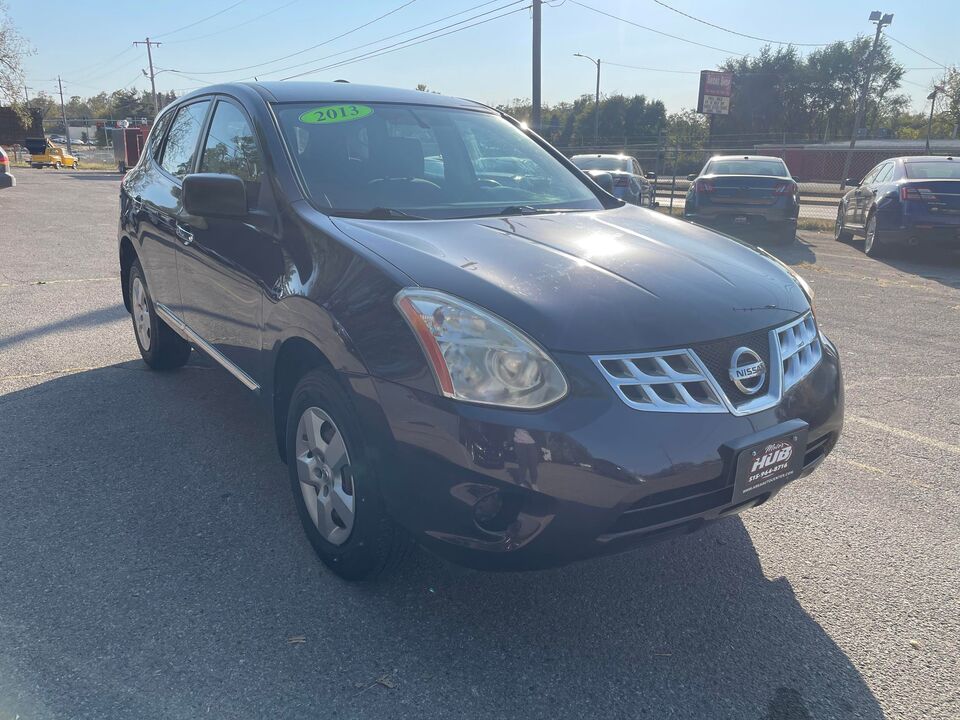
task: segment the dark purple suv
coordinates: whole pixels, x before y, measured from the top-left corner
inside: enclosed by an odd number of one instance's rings
[[[399,558],[412,539],[458,562],[486,568],[535,568],[628,549],[650,540],[688,532],[767,501],[787,484],[814,470],[836,444],[842,427],[843,393],[838,352],[817,326],[808,285],[779,261],[724,236],[615,199],[524,125],[478,103],[426,93],[354,85],[285,82],[212,86],[179,99],[159,116],[140,160],[121,182],[119,256],[123,293],[142,356],[150,367],[168,371],[185,364],[193,347],[211,357],[264,402],[306,533],[323,562],[348,579],[369,576]],[[489,158],[512,158],[517,169],[505,183],[488,173]]]

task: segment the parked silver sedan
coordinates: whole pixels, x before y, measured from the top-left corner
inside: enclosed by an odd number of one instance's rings
[[[577,167],[592,176],[606,173],[612,177],[613,193],[618,199],[637,205],[655,207],[655,186],[656,174],[652,172],[645,173],[636,159],[627,155],[615,154],[574,155],[571,160]]]

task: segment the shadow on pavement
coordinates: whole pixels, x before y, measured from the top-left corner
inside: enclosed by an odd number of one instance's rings
[[[486,574],[460,569],[419,551],[395,575],[370,585],[347,585],[322,568],[301,532],[284,470],[254,399],[223,372],[194,365],[170,374],[150,373],[137,361],[58,378],[0,398],[0,706],[8,715],[34,718],[259,717],[721,718],[783,720],[883,717],[880,708],[856,668],[799,603],[787,579],[766,577],[744,524],[733,518],[700,533],[632,553],[533,574]],[[757,512],[777,512],[775,503]]]
[[[37,327],[32,327],[28,330],[4,337],[0,337],[0,351],[22,342],[63,330],[89,327],[115,321],[124,318],[127,314],[123,306],[119,305],[89,311]]]

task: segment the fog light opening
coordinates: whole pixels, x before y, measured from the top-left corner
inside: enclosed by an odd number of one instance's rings
[[[497,490],[493,490],[480,498],[474,505],[474,519],[479,528],[488,532],[501,533],[507,530],[516,519],[520,509],[520,498],[513,494]]]

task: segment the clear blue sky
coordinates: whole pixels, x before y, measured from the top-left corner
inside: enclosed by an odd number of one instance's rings
[[[416,0],[384,18],[339,39],[331,39],[403,5],[407,0],[166,0],[162,2],[76,2],[65,0],[8,0],[11,16],[37,52],[25,62],[30,93],[55,91],[58,73],[65,79],[65,95],[87,95],[124,86],[150,87],[140,72],[147,65],[146,50],[130,44],[149,35],[165,43],[154,50],[154,65],[179,71],[158,74],[158,89],[191,89],[210,82],[249,78],[275,79],[353,57],[459,21],[478,22],[523,6],[500,0],[475,8],[482,0]],[[727,0],[712,3],[666,0],[672,6],[703,19],[750,35],[799,43],[824,43],[874,32],[867,18],[872,8],[896,13],[889,34],[936,61],[932,62],[894,42],[895,57],[909,70],[903,90],[911,95],[914,109],[923,109],[931,81],[942,73],[935,64],[960,64],[957,24],[960,14],[958,0],[898,0],[809,0],[802,2]],[[410,48],[303,77],[318,80],[344,78],[354,82],[410,87],[423,82],[433,89],[494,104],[531,95],[531,11],[523,10]],[[550,103],[593,91],[595,72],[589,61],[571,56],[576,52],[627,65],[695,72],[723,61],[729,53],[697,46],[625,24],[582,8],[572,0],[552,0],[543,7],[543,100]],[[696,23],[649,0],[582,0],[585,4],[684,39],[740,53],[755,53],[763,43]],[[602,92],[640,93],[664,100],[669,112],[696,105],[698,75],[630,69],[604,65]],[[325,44],[281,61],[244,70],[215,72],[259,64],[321,44]],[[469,11],[390,40],[374,42],[458,12]]]

